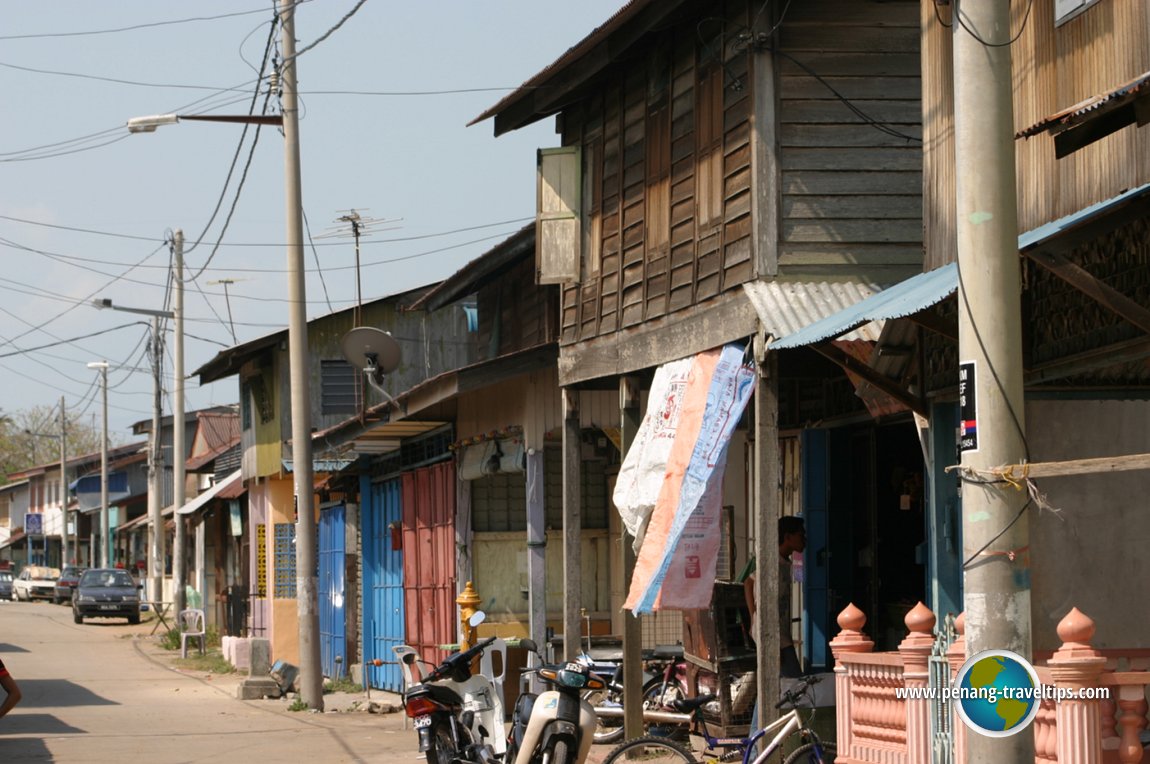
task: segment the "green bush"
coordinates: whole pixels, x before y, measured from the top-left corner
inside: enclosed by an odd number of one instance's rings
[[[348,677],[340,677],[336,679],[325,681],[323,689],[325,693],[339,692],[350,693],[359,693],[363,691],[363,687],[359,684],[353,681]]]

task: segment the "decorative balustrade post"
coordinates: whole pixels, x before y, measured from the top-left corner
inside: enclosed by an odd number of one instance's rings
[[[1063,644],[1048,662],[1056,687],[1076,693],[1086,688],[1097,688],[1106,660],[1090,643],[1095,631],[1094,622],[1075,607],[1058,623],[1057,632]],[[1099,764],[1102,758],[1100,700],[1062,697],[1055,705],[1058,764]]]
[[[952,684],[962,666],[967,659],[965,637],[965,614],[961,612],[955,621],[956,638],[949,647],[947,653],[947,660],[949,665]],[[951,726],[954,748],[954,761],[963,764],[967,761],[967,728],[954,707],[955,701],[951,700]]]
[[[849,757],[851,752],[852,724],[851,682],[847,666],[840,660],[843,655],[854,653],[870,653],[875,645],[862,631],[867,619],[863,612],[851,603],[839,614],[837,621],[840,628],[839,634],[831,640],[830,647],[836,662],[835,670],[836,714],[836,733],[838,750],[843,757]]]
[[[908,690],[927,687],[929,683],[929,661],[934,642],[933,631],[936,620],[934,613],[920,601],[904,618],[909,634],[899,645],[898,650],[903,659],[903,675],[904,687]],[[913,697],[909,692],[905,703],[906,715],[906,726],[907,760],[911,762],[930,762],[932,746],[930,724],[931,700],[923,696]]]

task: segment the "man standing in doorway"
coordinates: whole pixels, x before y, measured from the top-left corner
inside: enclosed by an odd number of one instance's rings
[[[801,518],[793,516],[785,516],[778,519],[779,559],[779,590],[778,595],[780,642],[780,676],[786,678],[795,678],[801,676],[802,670],[792,636],[791,620],[792,616],[792,570],[791,555],[796,552],[801,553],[805,550],[806,537],[804,524]],[[746,576],[744,583],[745,596],[752,623],[756,612],[755,581],[752,562],[751,574]]]

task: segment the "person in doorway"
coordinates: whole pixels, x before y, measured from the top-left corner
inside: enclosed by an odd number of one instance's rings
[[[22,697],[21,691],[17,683],[7,670],[2,660],[0,660],[0,686],[6,691],[6,697],[0,707],[0,717],[7,715],[20,701]]]
[[[801,676],[802,672],[791,632],[792,594],[792,572],[791,555],[796,552],[803,553],[806,543],[805,527],[802,519],[794,516],[783,516],[778,522],[779,556],[779,589],[778,594],[780,641],[780,676],[787,678],[795,678]],[[756,609],[754,563],[752,560],[750,573],[744,578],[744,589],[747,605],[753,622]]]

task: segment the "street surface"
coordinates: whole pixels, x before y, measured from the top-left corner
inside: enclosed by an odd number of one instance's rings
[[[68,607],[41,602],[28,603],[0,602],[0,656],[23,691],[23,701],[0,722],[0,762],[53,762],[70,763],[145,761],[154,764],[196,762],[334,762],[423,761],[413,730],[403,728],[403,713],[377,714],[342,712],[362,696],[324,696],[327,713],[289,712],[289,700],[240,701],[234,694],[242,675],[207,675],[176,671],[171,665],[174,654],[159,648],[150,622],[131,627],[121,619],[99,619],[75,625]],[[396,696],[375,691],[372,700],[397,702]]]

